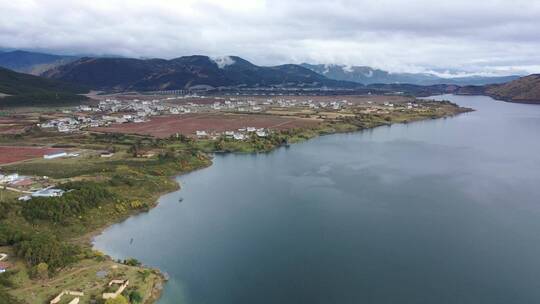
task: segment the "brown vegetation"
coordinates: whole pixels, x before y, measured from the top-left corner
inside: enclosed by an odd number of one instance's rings
[[[489,95],[495,98],[513,102],[528,103],[540,103],[540,74],[536,74],[523,77],[502,85],[495,85],[487,87],[486,92]]]

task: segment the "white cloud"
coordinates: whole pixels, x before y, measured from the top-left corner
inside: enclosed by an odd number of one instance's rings
[[[3,15],[0,19],[0,47],[39,49],[63,53],[110,54],[138,57],[159,57],[170,58],[193,54],[205,54],[213,57],[234,54],[260,64],[277,64],[289,62],[338,63],[349,65],[367,65],[398,72],[445,69],[502,74],[516,71],[539,72],[540,50],[540,1],[520,0],[495,0],[473,1],[466,0],[442,1],[420,0],[416,1],[381,0],[377,1],[341,0],[337,1],[315,0],[252,0],[248,1],[236,0],[169,0],[95,0],[91,1],[59,0],[0,0]]]
[[[217,64],[220,69],[222,69],[227,66],[231,65],[235,63],[235,60],[229,56],[224,56],[220,57],[215,57],[211,59]]]

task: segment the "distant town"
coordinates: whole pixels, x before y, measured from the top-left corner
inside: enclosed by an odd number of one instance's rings
[[[350,114],[350,108],[358,109],[360,113],[387,114],[395,109],[402,110],[411,110],[422,106],[413,101],[395,104],[387,101],[381,104],[367,99],[360,103],[337,98],[327,98],[323,101],[302,97],[285,97],[263,98],[259,96],[253,97],[211,97],[199,96],[195,94],[157,99],[142,100],[137,98],[129,99],[120,99],[108,98],[101,100],[96,105],[82,105],[69,110],[62,111],[63,117],[53,119],[37,124],[42,129],[53,129],[63,133],[68,133],[105,127],[112,127],[119,124],[138,124],[150,121],[152,117],[191,114],[225,113],[248,114],[275,114],[271,110],[299,109],[305,112],[307,118],[310,114],[328,111],[336,113]],[[219,136],[224,136],[238,140],[245,140],[251,132],[260,137],[266,137],[271,130],[247,125],[241,128],[226,130],[219,132],[209,129],[201,129],[185,135],[200,138],[205,138],[209,137],[215,139]]]

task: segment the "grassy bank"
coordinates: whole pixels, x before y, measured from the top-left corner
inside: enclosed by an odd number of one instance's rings
[[[0,246],[10,253],[10,262],[15,270],[1,275],[7,279],[0,286],[17,300],[27,303],[45,303],[65,288],[84,291],[86,300],[95,299],[100,303],[100,295],[106,288],[106,281],[114,278],[129,279],[131,283],[128,294],[141,294],[141,303],[154,299],[164,280],[159,272],[131,264],[116,263],[91,248],[90,237],[103,228],[137,213],[149,211],[154,205],[161,194],[178,189],[178,184],[170,177],[210,165],[211,161],[207,155],[195,151],[181,150],[161,150],[153,158],[139,158],[128,152],[131,147],[118,141],[115,146],[116,152],[113,158],[101,158],[97,152],[85,151],[80,157],[50,160],[39,159],[5,167],[1,170],[33,176],[48,176],[61,187],[71,191],[58,198],[35,198],[27,202],[18,201],[14,192],[1,190]],[[110,142],[100,144],[99,140],[92,143],[103,149],[110,148]],[[106,277],[98,277],[97,272],[108,273]],[[46,267],[46,271],[39,271],[41,266]],[[140,280],[142,271],[146,279]],[[56,251],[50,247],[61,248]],[[86,140],[79,138],[81,143]],[[144,149],[146,144],[140,144]]]

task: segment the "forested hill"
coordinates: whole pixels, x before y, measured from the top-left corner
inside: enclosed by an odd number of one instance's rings
[[[540,74],[533,74],[504,84],[498,85],[486,86],[485,93],[495,98],[511,102],[540,104]]]
[[[81,86],[61,82],[27,74],[20,73],[6,69],[0,67],[0,94],[9,95],[0,99],[0,107],[17,106],[44,106],[77,103],[85,99],[85,97],[77,94],[85,93],[89,91]]]

